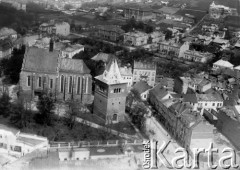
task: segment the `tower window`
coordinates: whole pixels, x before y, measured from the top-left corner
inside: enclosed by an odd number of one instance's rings
[[[115,121],[117,121],[117,117],[118,118],[117,114],[113,114],[112,120]]]
[[[42,78],[40,76],[38,79],[38,86],[41,87],[42,85]]]
[[[64,76],[62,74],[60,81],[61,79],[60,90],[62,93],[64,90]]]
[[[50,86],[49,84],[51,90],[53,87],[53,79],[50,79]]]
[[[121,92],[121,88],[116,88],[115,90],[114,88],[114,93],[120,93]]]
[[[73,82],[73,79],[71,75],[69,78],[69,84],[68,89],[69,87],[68,92],[71,93],[72,93],[73,84],[72,80]]]
[[[29,76],[27,76],[27,86],[30,86],[31,84],[31,77]]]

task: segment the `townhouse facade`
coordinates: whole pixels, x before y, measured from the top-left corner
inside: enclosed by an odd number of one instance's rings
[[[141,80],[145,81],[149,84],[147,85],[154,87],[155,83],[156,73],[156,65],[155,63],[143,62],[134,61],[133,76],[133,84],[134,84],[140,81]]]
[[[186,50],[181,58],[185,60],[190,61],[201,63],[205,63],[210,60],[214,57],[214,55],[210,53],[204,53],[197,51],[190,50]]]
[[[11,41],[9,40],[0,40],[0,59],[3,58],[10,57],[12,53],[13,49],[13,45]]]

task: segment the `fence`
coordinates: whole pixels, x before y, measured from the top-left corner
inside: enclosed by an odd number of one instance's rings
[[[50,150],[53,150],[63,148],[72,148],[89,147],[102,147],[100,146],[109,147],[114,146],[131,145],[138,145],[143,143],[143,140],[109,140],[105,141],[87,141],[69,142],[50,142],[49,146]]]

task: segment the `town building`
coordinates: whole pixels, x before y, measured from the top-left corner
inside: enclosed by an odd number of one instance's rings
[[[225,17],[229,15],[232,16],[237,16],[238,14],[237,10],[238,9],[234,8],[227,7],[223,5],[216,5],[214,2],[214,0],[211,5],[210,3],[209,11],[210,17],[215,18],[213,19],[217,19],[221,17]]]
[[[47,138],[35,135],[23,133],[16,129],[6,127],[5,125],[0,125],[0,154],[7,153],[12,156],[19,157],[21,157],[38,149],[48,148],[48,140]]]
[[[202,129],[201,127],[206,126],[203,119],[198,112],[194,111],[192,105],[181,101],[180,99],[173,98],[169,94],[166,89],[159,90],[158,85],[149,91],[149,101],[152,106],[156,109],[157,113],[156,118],[165,128],[172,138],[174,138],[178,144],[186,149],[191,153],[191,149],[196,146],[201,147],[205,145],[206,140],[200,141],[207,138],[210,142],[213,138],[213,128],[206,128]],[[207,134],[205,135],[202,134]]]
[[[214,63],[213,64],[213,69],[212,67],[213,70],[230,69],[232,70],[234,66],[234,65],[227,61],[221,59],[219,60]]]
[[[183,43],[183,44],[178,42],[178,40],[173,41],[172,39],[171,41],[167,41],[161,42],[159,44],[159,53],[165,55],[173,56],[174,57],[180,57],[180,58],[184,56],[184,52],[188,50],[189,50],[189,43],[187,42]]]
[[[125,110],[127,91],[127,83],[123,79],[120,72],[116,58],[117,57],[111,57],[109,61],[103,74],[96,77],[95,78],[95,85],[94,100],[93,113],[97,115],[104,120],[106,124],[115,123],[125,121]]]
[[[9,39],[7,38],[14,40],[18,39],[17,38],[17,32],[14,30],[10,28],[4,27],[0,29],[0,40]]]
[[[139,61],[138,63],[138,61],[134,61],[133,76],[133,84],[134,84],[140,81],[141,80],[145,81],[149,84],[147,85],[154,87],[155,85],[156,69],[156,65],[155,63],[143,62]]]
[[[132,32],[124,33],[124,44],[134,46],[142,46],[147,44],[148,43],[149,35],[146,33],[138,31],[136,31]]]
[[[124,7],[124,18],[129,19],[133,18],[138,21],[145,21],[153,19],[154,17],[153,12],[152,14],[152,9],[147,6],[141,5],[134,3],[130,3],[132,4],[126,4]]]
[[[133,82],[133,77],[132,68],[130,67],[124,66],[126,67],[120,67],[120,73],[124,81],[125,80],[127,83],[128,90],[130,90],[131,86],[132,88]]]
[[[54,35],[64,36],[68,36],[70,33],[70,25],[66,22],[51,22],[49,23],[44,23],[40,25],[39,29],[42,33]]]
[[[68,44],[68,45],[61,49],[62,55],[62,57],[66,58],[70,58],[72,59],[74,55],[78,54],[79,52],[84,51],[84,46],[80,44],[74,44],[72,45]]]
[[[124,29],[123,31],[119,26],[113,25],[101,25],[96,27],[96,32],[95,34],[97,38],[98,36],[98,38],[112,41],[116,42],[120,40],[121,40],[121,35],[122,37],[125,32],[124,33]]]
[[[50,92],[54,96],[56,100],[73,100],[85,103],[89,102],[91,100],[92,88],[92,78],[90,74],[90,70],[88,68],[82,60],[74,59],[62,58],[60,51],[53,50],[53,44],[51,44],[49,50],[33,47],[27,48],[25,54],[21,72],[20,75],[20,85],[23,92],[28,95],[33,99],[44,91]]]
[[[9,40],[0,40],[0,59],[8,57],[10,57],[12,53],[13,49],[13,45],[11,41]]]
[[[211,59],[213,58],[213,54],[209,53],[205,53],[197,51],[190,50],[186,50],[183,55],[182,58],[189,61],[197,62],[201,63],[205,63]]]
[[[144,81],[140,81],[134,84],[133,89],[135,89],[140,95],[142,100],[145,101],[148,99],[149,91],[152,87],[148,85],[148,83]]]

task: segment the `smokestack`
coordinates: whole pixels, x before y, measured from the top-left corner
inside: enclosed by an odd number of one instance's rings
[[[54,42],[52,38],[50,40],[49,48],[49,52],[53,52],[54,48]]]

